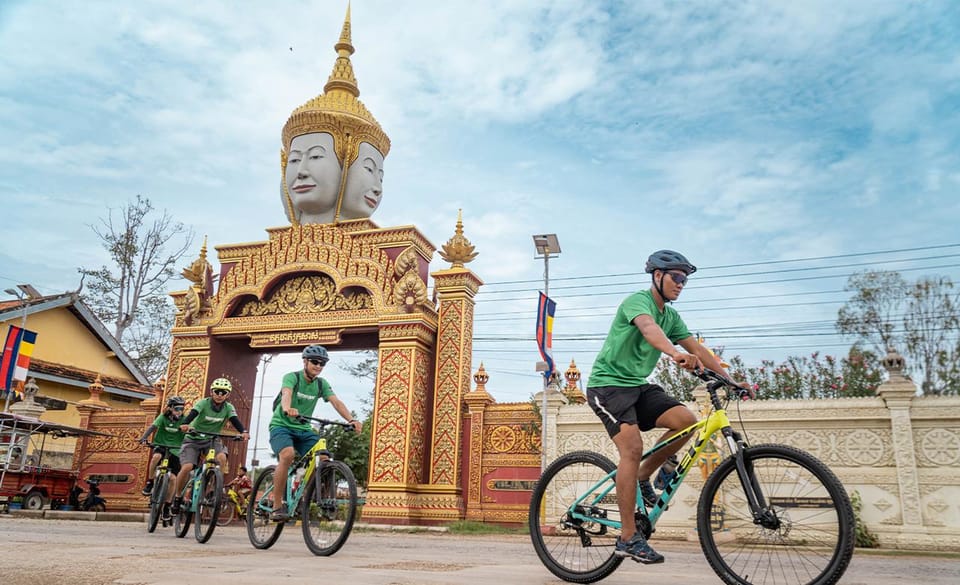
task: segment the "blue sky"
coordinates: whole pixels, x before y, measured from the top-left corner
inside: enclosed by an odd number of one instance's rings
[[[847,274],[867,268],[904,270],[908,278],[942,273],[960,282],[954,246],[960,239],[960,7],[954,2],[869,1],[717,2],[411,1],[357,0],[352,7],[354,66],[363,100],[393,141],[385,162],[384,199],[373,220],[382,226],[416,224],[438,248],[449,238],[461,207],[466,233],[481,254],[470,266],[487,284],[478,297],[475,356],[491,373],[490,389],[500,401],[524,401],[540,385],[532,369],[537,356],[532,337],[535,297],[544,264],[533,258],[532,233],[558,233],[563,251],[550,270],[558,306],[555,353],[564,367],[572,357],[587,371],[620,297],[647,284],[642,261],[655,248],[678,248],[702,268],[676,305],[692,329],[713,332],[707,339],[753,362],[813,351],[842,352],[844,340],[834,335],[750,338],[815,322],[824,333],[846,296],[842,291]],[[286,224],[278,194],[280,129],[293,109],[322,90],[333,63],[346,0],[288,3],[52,2],[38,1],[0,4],[0,185],[5,231],[0,257],[0,281],[6,286],[28,281],[46,294],[76,288],[78,266],[96,267],[107,260],[88,226],[140,193],[194,229],[213,245],[265,239],[264,228]],[[815,260],[747,267],[743,264],[805,258]]]

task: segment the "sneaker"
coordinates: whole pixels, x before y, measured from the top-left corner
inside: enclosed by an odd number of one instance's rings
[[[671,455],[664,463],[658,471],[656,478],[653,483],[653,486],[657,489],[662,491],[673,478],[675,474],[675,471],[679,464],[676,455]]]
[[[641,533],[637,532],[629,541],[623,542],[619,536],[617,539],[614,554],[620,557],[628,557],[637,562],[645,564],[652,564],[664,562],[664,556],[656,552],[648,543]]]
[[[657,502],[659,498],[649,479],[644,480],[640,480],[638,484],[641,495],[644,502],[648,508],[652,508]]]
[[[290,517],[284,508],[271,511],[270,520],[276,522],[285,522],[290,519]]]
[[[161,511],[161,519],[165,522],[171,520],[173,515],[171,509],[171,503],[163,503]]]
[[[183,501],[181,497],[176,497],[173,501],[172,505],[170,509],[171,516],[175,516],[180,515]]]
[[[142,495],[147,496],[151,495],[154,484],[154,480],[150,479],[146,483],[141,492]]]

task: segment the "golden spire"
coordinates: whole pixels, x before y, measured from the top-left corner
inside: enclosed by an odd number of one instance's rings
[[[348,136],[362,135],[363,140],[372,144],[385,158],[390,148],[390,141],[375,118],[358,98],[360,93],[350,58],[355,51],[351,38],[350,5],[347,12],[339,40],[334,46],[338,55],[332,71],[324,88],[324,93],[315,97],[294,110],[282,131],[283,149],[287,150],[293,137],[312,132],[330,132],[338,145],[337,152],[342,164],[346,149],[346,140]]]
[[[359,97],[359,90],[350,59],[350,57],[355,51],[351,41],[350,6],[348,2],[347,13],[339,40],[334,47],[338,54],[332,71],[324,88],[325,93],[337,91],[346,91],[354,97]]]
[[[206,282],[207,269],[213,269],[207,260],[207,238],[206,234],[201,248],[199,257],[192,262],[189,267],[183,269],[181,275],[194,285],[199,287],[208,293],[213,291],[205,290],[212,284]]]
[[[453,268],[463,268],[465,263],[472,261],[479,253],[474,251],[475,247],[470,242],[463,234],[462,213],[462,208],[458,212],[458,219],[456,224],[455,233],[441,249],[439,253],[443,260],[451,263]]]

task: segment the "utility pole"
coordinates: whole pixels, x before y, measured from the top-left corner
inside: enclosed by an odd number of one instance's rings
[[[533,235],[533,239],[538,256],[534,259],[544,258],[544,295],[549,298],[549,261],[551,254],[558,255],[561,251],[556,234],[544,234],[540,235]],[[541,412],[541,470],[545,469],[547,464],[546,457],[547,429],[546,416],[548,406],[547,395],[552,372],[546,372],[543,385]],[[549,366],[543,362],[538,362],[537,371],[546,371]]]

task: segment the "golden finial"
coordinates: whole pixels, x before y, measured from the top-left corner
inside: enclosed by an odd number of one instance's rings
[[[470,242],[463,234],[462,213],[462,208],[458,212],[458,219],[456,224],[455,233],[441,249],[439,253],[443,260],[451,263],[454,268],[463,268],[464,264],[473,260],[479,254],[474,251],[475,247]]]
[[[476,389],[477,392],[482,392],[486,391],[485,384],[489,381],[489,377],[485,370],[482,361],[478,370],[474,375],[473,378],[477,386]]]
[[[564,374],[567,384],[562,393],[567,397],[569,403],[582,404],[586,402],[586,398],[579,386],[579,382],[581,379],[581,373],[579,369],[576,365],[574,359],[571,359],[570,365]]]
[[[355,52],[351,39],[350,8],[349,2],[340,38],[333,48],[339,53],[327,83],[324,87],[324,92],[328,93],[340,90],[348,92],[356,99],[360,93],[349,56]]]

